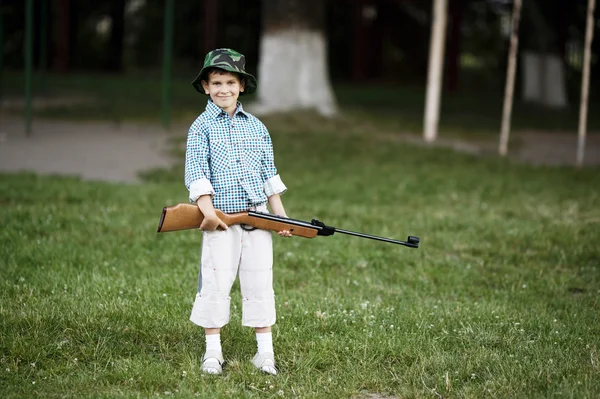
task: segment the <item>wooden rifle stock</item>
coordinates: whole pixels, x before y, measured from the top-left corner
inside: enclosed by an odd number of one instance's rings
[[[277,231],[287,230],[293,235],[309,238],[316,237],[320,227],[311,225],[308,223],[285,218],[263,213],[250,211],[231,214],[226,214],[219,210],[215,210],[217,215],[228,227],[234,224],[239,224],[251,226],[259,229]],[[191,204],[182,203],[172,206],[163,208],[161,217],[158,228],[158,232],[166,232],[198,228],[202,222],[204,217],[197,205]]]

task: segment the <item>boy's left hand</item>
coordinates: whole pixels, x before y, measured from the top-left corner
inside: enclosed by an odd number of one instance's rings
[[[277,234],[283,237],[290,237],[292,236],[291,232],[290,232],[287,230],[281,230],[283,231],[279,231]]]
[[[282,231],[277,232],[277,234],[283,237],[291,237],[292,235],[290,231],[286,230],[282,230]],[[286,218],[290,218],[285,214],[281,214],[277,216],[280,216]]]

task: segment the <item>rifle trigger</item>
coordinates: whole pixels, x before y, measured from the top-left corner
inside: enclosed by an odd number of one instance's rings
[[[325,225],[324,223],[316,219],[311,219],[311,224],[315,226],[321,227],[321,228],[317,233],[317,235],[324,236],[329,236],[334,234],[335,232],[335,228],[330,226]]]

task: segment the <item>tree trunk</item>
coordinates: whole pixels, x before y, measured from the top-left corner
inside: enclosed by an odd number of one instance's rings
[[[460,61],[462,38],[461,30],[465,4],[463,0],[449,0],[450,25],[448,42],[447,63],[447,87],[449,91],[453,93],[457,91],[459,87],[460,71]]]
[[[111,28],[108,46],[108,54],[106,68],[107,70],[117,72],[123,69],[124,30],[125,22],[125,0],[112,0],[110,3]]]
[[[519,27],[521,15],[522,0],[515,0],[513,5],[512,26],[511,38],[508,65],[503,111],[500,139],[499,148],[499,154],[503,156],[507,155],[511,121],[512,119],[512,111],[514,92],[514,86],[516,71],[517,58],[519,39]]]
[[[203,36],[204,38],[203,43],[203,47],[201,53],[206,54],[217,47],[217,23],[219,15],[219,12],[217,0],[204,0],[204,13]]]
[[[258,70],[258,102],[251,107],[252,111],[258,114],[264,114],[289,111],[299,109],[316,109],[321,115],[332,116],[338,111],[328,74],[327,49],[324,27],[325,7],[321,0],[264,0],[262,8],[263,28],[260,43],[260,50]]]
[[[557,21],[546,15],[542,6],[535,1],[528,1],[523,3],[523,19],[528,18],[524,26],[528,26],[531,37],[528,50],[523,52],[523,96],[525,100],[530,101],[554,108],[565,108],[568,104],[566,86],[564,60],[561,56],[562,51],[559,47],[560,43],[558,36],[560,32]]]
[[[56,34],[57,40],[56,55],[54,61],[54,70],[58,72],[65,72],[69,66],[70,46],[71,42],[70,35],[70,29],[71,25],[70,20],[70,11],[71,9],[70,0],[60,0],[57,7],[57,15],[58,23],[54,24],[57,29]]]
[[[580,114],[579,117],[578,140],[576,158],[576,162],[577,166],[581,167],[584,161],[585,141],[587,129],[587,121],[589,94],[590,66],[592,56],[591,51],[591,45],[593,40],[594,26],[594,20],[595,0],[588,0],[588,6],[586,22],[585,50],[584,57],[584,67],[582,80]]]

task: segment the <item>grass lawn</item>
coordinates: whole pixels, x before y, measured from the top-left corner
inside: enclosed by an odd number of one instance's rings
[[[443,150],[340,134],[332,125],[302,129],[292,123],[271,129],[280,173],[290,189],[283,198],[290,217],[309,220],[314,217],[336,227],[403,239],[409,234],[422,237],[419,250],[342,235],[311,239],[275,237],[275,284],[278,318],[273,337],[280,374],[275,378],[257,373],[248,361],[256,351],[253,330],[240,327],[240,296],[237,282],[232,293],[232,321],[222,332],[226,368],[222,377],[204,376],[198,370],[205,343],[202,331],[188,320],[196,289],[201,233],[192,231],[156,234],[160,208],[187,200],[180,166],[171,171],[154,171],[143,185],[121,185],[24,174],[0,175],[0,380],[1,398],[45,397],[318,398],[421,398],[466,397],[522,398],[553,397],[595,398],[600,397],[600,170],[520,166],[493,159],[476,158]]]

